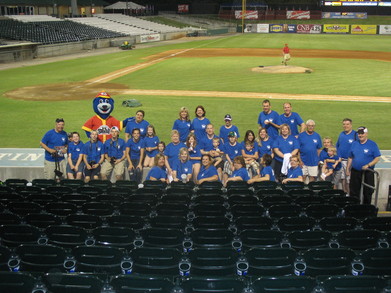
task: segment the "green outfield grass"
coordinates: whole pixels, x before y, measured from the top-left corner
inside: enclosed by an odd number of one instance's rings
[[[63,117],[66,121],[66,131],[80,130],[85,121],[93,115],[92,100],[72,101],[46,102],[20,101],[8,99],[2,95],[6,91],[24,86],[51,83],[83,81],[118,69],[145,61],[144,57],[171,49],[200,47],[219,48],[281,48],[283,43],[288,41],[294,52],[296,48],[327,49],[349,50],[354,49],[382,52],[391,52],[391,38],[387,36],[346,36],[324,35],[317,36],[278,34],[273,35],[247,35],[210,41],[197,41],[186,43],[120,52],[104,56],[97,56],[0,71],[0,91],[2,108],[0,138],[0,147],[37,147],[44,133],[53,126],[55,117]],[[205,90],[329,94],[391,96],[389,81],[391,63],[370,60],[318,59],[293,58],[292,64],[314,68],[314,73],[298,75],[265,75],[252,73],[249,68],[260,65],[272,65],[279,61],[279,57],[273,58],[226,57],[210,58],[173,58],[115,80],[113,82],[126,84],[131,88]],[[207,108],[207,117],[218,127],[222,126],[224,114],[228,113],[232,115],[242,134],[248,129],[257,129],[257,116],[261,110],[261,99],[207,98],[151,96],[128,96],[120,95],[114,97],[116,101],[116,108],[113,114],[119,120],[134,115],[136,109],[120,107],[121,101],[134,97],[140,100],[146,113],[146,120],[156,125],[159,137],[165,141],[169,141],[169,132],[181,106],[187,106],[192,113],[199,103]],[[303,119],[314,119],[317,123],[317,131],[323,136],[330,136],[335,139],[341,130],[341,120],[346,117],[353,118],[355,128],[363,124],[369,128],[370,137],[377,141],[381,149],[391,149],[391,132],[387,131],[387,126],[391,125],[390,104],[375,103],[306,101],[293,100],[294,111],[301,113]],[[281,113],[283,100],[272,100],[272,107]],[[97,92],[103,89],[99,87]]]

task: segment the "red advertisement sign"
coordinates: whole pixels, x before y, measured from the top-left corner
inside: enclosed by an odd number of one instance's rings
[[[287,11],[287,19],[310,19],[310,11],[302,11],[299,10],[295,11]]]
[[[188,13],[189,11],[189,5],[187,4],[181,4],[179,5],[178,6],[178,13]]]
[[[245,19],[258,19],[258,11],[247,10],[245,15]],[[236,10],[235,13],[235,18],[238,19],[242,19],[242,11],[240,10]]]

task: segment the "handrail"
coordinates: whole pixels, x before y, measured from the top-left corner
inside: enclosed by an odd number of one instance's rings
[[[380,176],[378,172],[372,169],[368,168],[362,173],[362,177],[360,193],[360,203],[363,204],[364,198],[364,193],[363,191],[365,186],[375,191],[375,200],[374,204],[377,208],[378,197],[380,180]],[[374,173],[375,177],[376,177],[374,181],[375,185],[373,186],[369,184],[365,183],[365,171],[368,171]]]

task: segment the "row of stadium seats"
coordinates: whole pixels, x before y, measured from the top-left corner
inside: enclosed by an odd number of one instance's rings
[[[307,293],[311,292],[328,293],[373,293],[386,292],[390,288],[388,279],[378,276],[335,276],[319,278],[314,278],[306,276],[297,277],[293,276],[267,277],[245,279],[226,277],[216,277],[212,278],[200,277],[177,278],[173,280],[161,277],[149,276],[123,275],[116,275],[103,279],[96,275],[86,274],[74,274],[52,273],[36,276],[26,273],[20,273],[0,272],[0,291],[6,293],[28,293],[32,292],[39,293],[53,292],[58,293],[138,293],[145,292],[168,293],[195,293],[199,292],[220,293],[237,293],[252,292],[261,293],[274,292]]]

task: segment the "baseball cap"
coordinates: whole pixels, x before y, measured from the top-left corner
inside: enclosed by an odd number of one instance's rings
[[[368,132],[367,128],[363,126],[362,126],[358,128],[357,131],[358,134],[363,134]]]
[[[117,126],[113,126],[112,128],[111,126],[111,130],[114,130],[119,132],[119,128]]]
[[[230,114],[226,114],[224,118],[224,120],[230,120],[231,122],[232,118]]]
[[[236,133],[233,131],[232,131],[228,133],[228,137],[236,137]]]
[[[104,91],[99,92],[96,96],[97,99],[99,97],[104,98],[111,98],[110,94]]]

